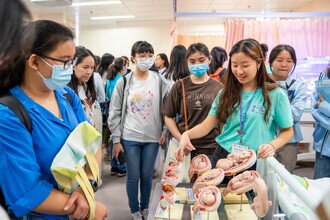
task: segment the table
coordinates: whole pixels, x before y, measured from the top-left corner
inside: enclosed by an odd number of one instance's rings
[[[154,220],[154,218],[159,201],[162,194],[161,183],[157,183],[155,187],[154,193],[152,198],[149,210],[149,212],[147,220]],[[228,220],[227,213],[226,215],[225,208],[225,204],[223,198],[221,198],[222,200],[218,210],[219,219],[224,220]],[[182,215],[182,219],[187,220],[191,220],[190,207],[191,205],[184,204],[183,214]],[[189,183],[180,183],[176,186],[178,187],[182,187],[191,188],[193,184]],[[248,198],[250,204],[252,200],[250,195],[248,194],[250,193],[246,193],[246,194]],[[224,185],[220,185],[220,187],[227,187]]]

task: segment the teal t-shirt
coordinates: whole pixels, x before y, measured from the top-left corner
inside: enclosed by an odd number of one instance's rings
[[[264,97],[263,99],[262,91],[259,87],[254,96],[253,95],[255,91],[249,92],[242,91],[242,106],[243,118],[248,105],[249,100],[253,97],[252,101],[250,107],[247,112],[244,122],[244,133],[242,137],[242,144],[257,152],[258,147],[262,144],[272,141],[275,137],[276,131],[276,127],[285,128],[291,127],[293,124],[293,120],[291,112],[291,109],[287,94],[285,90],[281,88],[276,88],[270,91],[269,92],[270,99],[272,104],[269,114],[269,118],[266,124],[264,117],[265,109],[263,105]],[[220,135],[216,137],[216,142],[230,153],[232,149],[232,144],[238,144],[240,140],[240,136],[237,132],[240,128],[240,108],[238,106],[235,112],[229,117],[228,117]],[[212,105],[209,115],[216,117],[222,90],[220,90]]]

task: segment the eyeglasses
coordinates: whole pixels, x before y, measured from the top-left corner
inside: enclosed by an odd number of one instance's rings
[[[44,55],[40,55],[40,57],[55,61],[57,61],[63,63],[63,67],[65,70],[69,68],[71,66],[75,66],[77,62],[78,58],[78,57],[73,58],[75,59],[66,60],[62,60],[50,57]]]

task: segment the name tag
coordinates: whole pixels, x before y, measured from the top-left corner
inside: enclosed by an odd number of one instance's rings
[[[233,144],[232,147],[232,153],[239,153],[247,150],[250,149],[246,146],[238,144]]]

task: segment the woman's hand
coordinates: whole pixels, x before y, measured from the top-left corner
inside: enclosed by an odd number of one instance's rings
[[[268,157],[273,156],[275,155],[275,151],[276,151],[274,146],[270,143],[265,143],[267,144],[263,144],[259,146],[258,151],[258,158],[264,159]]]
[[[108,211],[106,207],[103,203],[96,201],[95,202],[96,207],[95,212],[95,219],[93,220],[102,220],[106,219],[106,218],[108,215]]]
[[[160,138],[159,143],[160,145],[164,144],[166,139],[166,135],[164,134],[162,134]]]
[[[322,103],[324,100],[323,96],[319,93],[318,94],[318,98],[319,98],[317,103],[316,104],[318,108]]]
[[[180,142],[175,156],[177,161],[179,162],[183,161],[183,159],[184,155],[188,155],[191,151],[195,150],[195,147],[191,144],[190,139],[187,133],[188,132],[184,132],[181,137],[180,140]]]
[[[113,150],[113,154],[116,158],[118,161],[118,156],[120,152],[124,152],[124,150],[121,144],[122,143],[116,143],[115,145],[114,143]]]
[[[70,218],[79,219],[84,219],[88,217],[89,213],[90,210],[89,205],[85,197],[84,193],[80,187],[78,187],[71,195],[64,208],[65,211],[70,209],[70,208],[74,203],[76,206],[74,212],[69,215]]]

